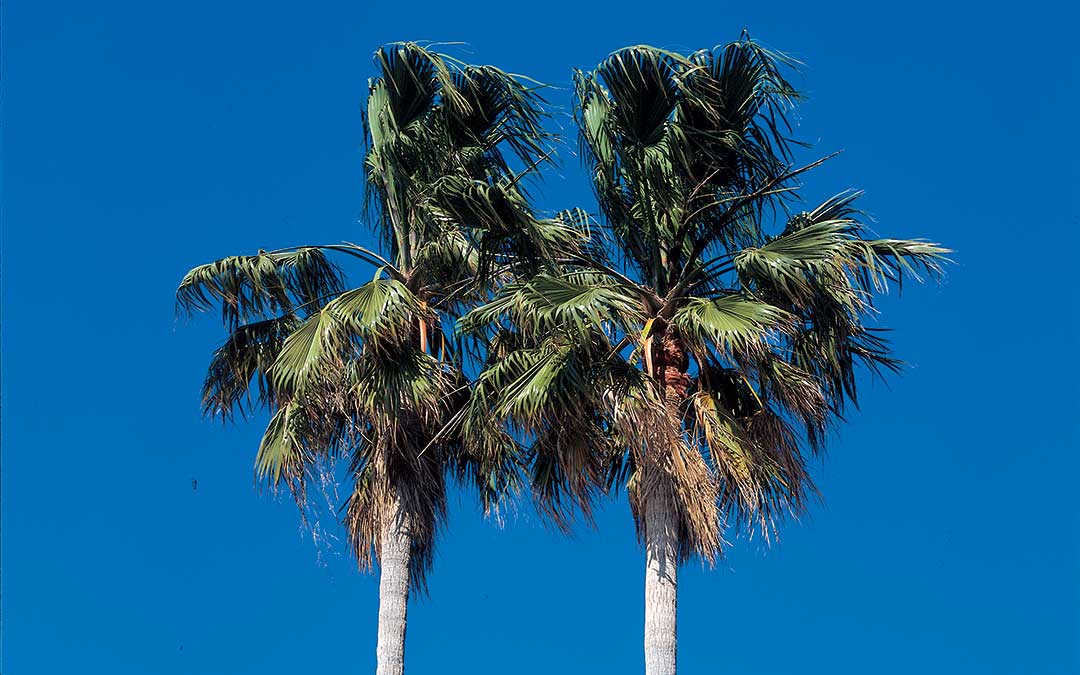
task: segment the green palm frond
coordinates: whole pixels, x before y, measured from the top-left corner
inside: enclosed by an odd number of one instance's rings
[[[326,310],[336,318],[340,326],[362,340],[373,340],[389,342],[398,342],[406,340],[420,318],[430,318],[419,299],[406,285],[394,279],[377,278],[364,285],[343,293],[326,306]]]
[[[864,226],[853,218],[852,203],[859,193],[847,193],[828,200],[813,211],[793,216],[782,234],[759,247],[745,248],[734,257],[734,265],[746,284],[767,288],[794,304],[805,305],[813,301],[813,296],[824,293],[832,296],[853,313],[863,309],[863,299],[873,292],[886,290],[888,281],[901,282],[905,273],[919,280],[919,272],[938,277],[949,250],[931,242],[921,240],[863,239]]]
[[[605,86],[612,100],[616,123],[624,136],[632,143],[642,146],[652,145],[658,142],[680,99],[682,81],[680,77],[680,71],[685,59],[669,52],[642,45],[625,48],[614,53],[598,66],[596,74]]]
[[[295,494],[301,491],[306,471],[311,459],[304,441],[305,424],[302,409],[299,404],[291,402],[278,409],[268,424],[256,455],[255,465],[257,478],[275,486],[285,483]]]
[[[529,165],[538,163],[552,137],[541,126],[546,114],[536,87],[493,66],[472,66],[409,42],[385,46],[375,54],[382,75],[371,82],[365,123],[372,143],[366,161],[366,200],[370,210],[378,215],[384,241],[395,250],[401,266],[410,271],[414,266],[415,248],[428,239],[428,230],[438,214],[433,212],[432,192],[441,179],[451,176],[493,185],[510,180],[513,175],[503,154],[505,149]]]
[[[834,412],[841,412],[845,399],[856,402],[857,366],[867,366],[874,372],[897,371],[900,363],[888,355],[888,346],[880,335],[864,327],[865,318],[873,307],[873,293],[887,290],[889,282],[901,283],[905,275],[920,279],[920,273],[937,277],[949,251],[939,245],[919,240],[863,239],[864,227],[857,219],[853,205],[857,192],[831,198],[813,211],[794,215],[781,235],[758,247],[744,249],[732,258],[742,284],[749,292],[798,316],[801,324],[793,339],[793,365],[816,378]]]
[[[405,410],[425,422],[441,419],[449,403],[445,398],[452,380],[444,365],[435,358],[416,349],[403,348],[394,353],[384,354],[360,360],[358,382],[352,394],[362,415],[389,414]]]
[[[377,148],[388,133],[399,132],[422,120],[435,105],[444,103],[448,108],[463,113],[471,112],[469,103],[458,89],[455,74],[443,56],[412,42],[403,42],[389,45],[376,51],[375,59],[382,73],[376,84],[385,90],[385,108],[379,109],[380,115],[373,120],[372,133],[374,143]]]
[[[785,182],[799,173],[789,173],[788,109],[798,95],[782,74],[796,63],[745,38],[714,50],[702,50],[687,57],[647,46],[630,47],[611,54],[593,73],[576,72],[575,79],[583,155],[589,164],[597,197],[627,262],[662,294],[678,282],[676,270],[693,266],[696,257],[714,243],[728,245],[761,236],[757,220],[769,203],[786,191]]]
[[[545,143],[554,138],[544,130],[543,123],[547,115],[543,107],[544,101],[538,92],[542,85],[531,86],[520,78],[489,65],[481,66],[465,66],[456,73],[457,87],[470,107],[462,114],[449,116],[448,126],[456,141],[465,150],[479,150],[503,172],[508,173],[508,168],[497,148],[504,143],[516,157],[526,165],[535,163],[545,152]],[[462,153],[467,164],[468,154]]]
[[[729,295],[715,299],[692,298],[677,310],[671,322],[679,334],[696,353],[704,355],[713,350],[729,356],[741,356],[761,353],[768,345],[768,338],[791,328],[794,318],[781,309],[743,295]]]
[[[532,494],[539,511],[559,528],[568,529],[578,514],[588,520],[597,499],[604,490],[619,490],[633,461],[624,461],[623,442],[608,416],[641,395],[649,386],[643,375],[612,350],[606,338],[595,333],[590,341],[571,331],[556,333],[496,334],[494,355],[478,379],[473,391],[482,398],[491,418],[508,420],[516,436],[528,443]]]
[[[542,420],[545,411],[561,408],[568,400],[582,390],[586,374],[579,359],[571,347],[563,345],[518,352],[504,364],[504,368],[494,371],[492,376],[497,376],[517,366],[525,365],[516,378],[507,382],[501,394],[502,407],[499,413],[530,424],[532,420]],[[520,358],[525,364],[516,363]]]
[[[767,352],[755,363],[755,372],[761,388],[761,398],[776,405],[803,423],[811,448],[816,451],[821,449],[827,427],[830,420],[828,402],[820,382],[810,373],[772,352]]]
[[[741,183],[743,188],[767,180],[783,171],[784,160],[790,157],[788,132],[792,129],[786,115],[800,96],[784,75],[784,70],[792,70],[800,64],[787,55],[769,50],[745,36],[740,40],[709,50],[701,50],[691,55],[690,60],[701,69],[690,73],[690,78],[703,80],[700,99],[690,101],[685,108],[686,124],[697,131],[700,142],[708,147],[711,155],[721,157],[730,163],[725,174],[714,177],[718,184]],[[724,131],[708,133],[710,129]]]
[[[329,363],[341,360],[344,345],[339,338],[340,333],[334,329],[337,322],[333,313],[324,308],[304,321],[302,325],[287,337],[269,372],[272,383],[278,391],[287,394],[299,393],[309,388],[312,382],[325,374],[324,368]]]
[[[340,269],[327,259],[323,251],[316,247],[301,247],[290,251],[266,253],[262,251],[252,256],[233,256],[194,268],[186,274],[177,291],[177,311],[190,314],[211,309],[216,304],[220,303],[225,324],[231,331],[246,321],[268,318],[297,309],[309,312],[341,290],[343,281]]]
[[[486,279],[496,263],[504,262],[526,274],[534,272],[546,262],[580,253],[587,234],[588,217],[576,211],[565,212],[553,218],[539,218],[533,212],[525,198],[514,185],[490,183],[455,175],[444,177],[437,182],[433,191],[431,208],[434,215],[446,222],[465,229],[474,240],[481,257],[478,273]]]
[[[935,243],[924,240],[873,239],[859,241],[863,249],[858,256],[871,284],[876,291],[884,291],[888,289],[888,282],[892,281],[902,286],[905,274],[918,282],[923,281],[921,274],[934,278],[940,278],[943,273],[943,264],[948,261],[947,255],[953,251]]]
[[[858,366],[863,366],[879,377],[888,372],[899,373],[904,363],[891,355],[891,350],[881,331],[860,326],[840,326],[820,328],[812,327],[799,333],[793,341],[792,356],[794,365],[816,377],[832,410],[838,415],[843,412],[846,400],[858,406],[857,385]]]
[[[281,317],[239,326],[232,331],[225,343],[214,352],[203,387],[202,397],[204,414],[209,417],[220,417],[224,420],[230,419],[234,411],[239,411],[243,417],[253,407],[251,389],[253,381],[258,389],[255,404],[264,406],[275,403],[278,399],[269,377],[269,370],[279,353],[285,340],[300,324],[300,320],[292,313]]]
[[[341,367],[349,353],[361,347],[376,351],[392,351],[401,356],[400,346],[412,338],[419,320],[428,318],[419,301],[405,285],[394,279],[377,278],[362,286],[343,293],[310,317],[286,339],[270,373],[276,387],[285,392],[303,391],[312,383],[317,385],[332,370]]]
[[[455,227],[446,227],[434,232],[418,249],[415,261],[417,268],[424,270],[426,284],[431,292],[442,294],[456,285],[472,280],[478,272],[480,251],[460,229]]]
[[[587,335],[594,330],[605,331],[612,325],[622,326],[625,331],[643,323],[645,317],[640,289],[629,287],[605,274],[592,272],[576,272],[558,276],[540,274],[528,281],[507,284],[492,301],[469,312],[459,325],[464,332],[475,332],[494,325],[506,316],[521,331],[542,335],[556,328],[573,329],[578,335]]]
[[[460,412],[460,419],[454,422],[454,431],[457,438],[456,451],[449,456],[450,471],[461,484],[473,487],[476,491],[485,514],[496,513],[512,496],[517,495],[522,486],[521,476],[527,468],[528,460],[525,449],[501,422],[499,417],[492,409],[493,403],[481,388],[472,388],[469,399]]]

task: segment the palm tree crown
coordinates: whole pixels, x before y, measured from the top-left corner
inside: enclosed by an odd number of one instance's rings
[[[822,162],[794,168],[787,115],[799,96],[782,74],[794,62],[747,39],[685,56],[645,45],[612,53],[595,71],[575,75],[581,146],[603,214],[604,250],[613,252],[612,259],[577,257],[558,274],[545,273],[506,285],[492,302],[467,314],[463,329],[497,337],[514,347],[480,377],[480,386],[499,393],[498,409],[531,444],[536,455],[534,478],[537,496],[564,523],[576,506],[588,512],[598,490],[626,485],[640,533],[645,528],[645,504],[653,494],[672,500],[679,561],[697,553],[711,562],[722,551],[724,525],[749,525],[769,536],[782,515],[801,511],[814,488],[806,467],[809,456],[821,449],[827,431],[856,396],[856,367],[891,370],[898,367],[879,331],[866,325],[873,310],[873,295],[908,276],[939,273],[945,249],[921,240],[871,239],[854,205],[858,192],[840,194],[807,211],[793,212],[798,176]]]
[[[228,258],[190,270],[178,289],[178,308],[191,313],[220,304],[229,338],[214,354],[203,390],[204,412],[225,418],[261,405],[273,413],[255,459],[258,476],[271,484],[286,486],[302,502],[306,480],[322,467],[344,459],[354,480],[344,519],[360,566],[368,569],[380,554],[380,534],[396,516],[408,531],[411,585],[422,587],[445,510],[448,475],[476,488],[486,511],[515,483],[520,456],[516,442],[495,422],[471,415],[461,345],[442,328],[500,277],[564,248],[575,249],[580,238],[572,219],[534,217],[508,157],[532,167],[543,160],[551,136],[540,127],[544,116],[537,87],[491,66],[469,66],[412,42],[384,47],[375,54],[381,75],[370,83],[364,123],[370,144],[365,163],[367,203],[389,257],[351,243],[302,247]],[[341,268],[328,258],[332,253],[375,266],[373,280],[348,290]]]

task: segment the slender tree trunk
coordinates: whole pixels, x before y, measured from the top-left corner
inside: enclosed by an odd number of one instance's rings
[[[406,616],[410,576],[409,572],[410,548],[407,520],[395,501],[392,515],[388,520],[381,537],[380,578],[376,675],[402,675],[404,671],[404,646],[406,630]]]
[[[679,563],[678,540],[678,516],[671,485],[661,478],[644,496],[645,546],[646,550],[644,651],[646,675],[675,675],[677,651],[677,579]],[[676,412],[679,404],[687,397],[691,381],[687,373],[688,365],[687,351],[682,343],[667,331],[665,322],[661,322],[650,348],[652,356],[649,366],[650,374],[656,378],[669,406]]]
[[[647,495],[645,507],[645,535],[646,557],[645,592],[645,630],[644,635],[645,675],[674,675],[676,671],[676,625],[678,557],[676,532],[677,522],[672,497],[667,489],[660,488]]]

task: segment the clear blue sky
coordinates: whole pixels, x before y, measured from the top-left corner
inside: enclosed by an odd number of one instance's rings
[[[199,418],[198,390],[209,353],[222,337],[215,319],[175,323],[172,291],[188,267],[225,255],[292,244],[366,239],[361,207],[360,105],[377,45],[399,39],[467,41],[474,59],[565,87],[572,67],[590,67],[613,49],[640,41],[686,50],[736,39],[742,30],[807,62],[800,136],[817,144],[803,159],[846,148],[810,181],[808,193],[822,197],[858,186],[883,235],[934,237],[959,251],[943,287],[914,288],[882,304],[898,350],[913,366],[889,386],[873,385],[816,474],[827,500],[769,550],[742,539],[714,572],[692,564],[681,578],[680,661],[683,673],[1076,673],[1080,667],[1076,318],[1077,187],[1075,10],[1050,11],[1050,3],[713,3],[510,2],[471,13],[463,3],[74,2],[14,0],[3,5],[2,476],[3,668],[5,675],[76,672],[123,674],[365,673],[373,668],[377,583],[357,573],[341,546],[317,546],[301,531],[294,505],[253,490],[252,460],[260,430],[255,424],[227,430]],[[643,565],[625,504],[611,503],[593,530],[567,541],[546,530],[525,509],[499,530],[462,500],[440,547],[429,598],[412,603],[408,633],[409,673],[640,673]],[[576,158],[569,153],[537,198],[543,208],[595,207]]]

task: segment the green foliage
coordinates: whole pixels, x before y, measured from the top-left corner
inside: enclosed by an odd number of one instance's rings
[[[581,210],[544,217],[531,207],[524,184],[553,153],[539,86],[492,67],[469,65],[409,42],[379,49],[364,118],[368,141],[364,191],[387,256],[348,243],[231,257],[191,270],[177,289],[178,310],[189,313],[220,305],[229,338],[214,354],[203,391],[204,411],[225,418],[263,406],[272,414],[255,462],[260,480],[290,489],[302,503],[306,481],[326,463],[348,461],[353,482],[344,520],[361,566],[377,561],[379,536],[390,514],[403,507],[413,543],[414,583],[422,585],[445,514],[448,479],[474,487],[487,510],[527,481],[540,508],[561,528],[590,512],[600,494],[625,488],[640,529],[645,502],[659,490],[674,497],[681,555],[714,560],[722,552],[724,527],[742,527],[771,536],[784,515],[799,513],[816,492],[806,466],[856,395],[862,367],[881,375],[901,368],[879,329],[869,326],[875,296],[907,280],[939,277],[948,250],[928,241],[870,237],[850,191],[799,213],[800,177],[826,160],[796,166],[788,117],[799,98],[786,76],[797,63],[744,37],[732,43],[686,55],[642,45],[616,51],[590,72],[575,72],[576,116],[582,152],[601,210],[599,225]],[[375,265],[372,281],[349,288],[330,253]],[[470,356],[483,367],[470,384]]]
[[[907,278],[938,277],[948,250],[927,241],[869,238],[854,205],[859,193],[844,193],[811,210],[784,218],[800,195],[797,178],[825,160],[794,166],[788,116],[799,97],[784,75],[797,63],[744,37],[734,43],[685,55],[641,45],[616,51],[591,72],[576,72],[576,111],[582,150],[603,215],[602,228],[590,234],[613,248],[618,262],[610,264],[595,247],[564,259],[562,267],[508,283],[491,300],[466,314],[458,327],[467,334],[486,336],[500,352],[478,379],[489,409],[507,419],[526,439],[533,455],[533,493],[561,524],[576,507],[588,512],[598,491],[626,487],[640,528],[644,502],[658,489],[673,494],[678,515],[681,553],[713,560],[722,551],[722,526],[752,527],[769,537],[785,514],[798,513],[816,491],[805,467],[849,402],[856,402],[859,366],[879,373],[900,368],[878,331],[867,326],[875,296]]]
[[[229,330],[235,330],[242,322],[271,317],[297,309],[309,311],[341,289],[343,281],[339,268],[327,260],[323,251],[314,247],[301,247],[288,251],[267,253],[262,251],[253,256],[233,256],[194,268],[186,274],[177,291],[177,311],[188,314],[207,310],[220,303],[224,322]]]
[[[254,380],[259,395],[254,403],[261,406],[273,405],[276,400],[275,390],[269,380],[270,368],[278,356],[285,340],[301,323],[292,313],[280,317],[238,326],[229,336],[225,343],[214,352],[203,388],[203,409],[206,416],[230,419],[234,410],[246,415],[245,405],[250,409],[253,405],[250,396],[250,385]]]
[[[386,257],[351,243],[311,246],[226,258],[189,271],[177,292],[178,310],[190,314],[220,305],[229,338],[214,354],[204,390],[205,413],[226,418],[262,405],[272,413],[254,463],[260,482],[289,489],[301,505],[306,503],[306,483],[342,459],[348,463],[353,480],[343,519],[359,563],[365,569],[378,561],[380,536],[393,514],[402,511],[412,545],[412,582],[422,589],[445,513],[448,479],[474,487],[485,510],[494,510],[519,484],[524,451],[471,389],[463,373],[464,355],[441,329],[512,271],[554,266],[556,257],[580,253],[585,235],[578,213],[543,219],[533,213],[520,186],[525,174],[513,174],[508,164],[510,156],[533,169],[549,156],[550,135],[541,128],[545,117],[536,86],[491,66],[471,66],[413,43],[398,43],[379,49],[374,57],[380,74],[371,81],[364,122],[369,145],[365,165],[368,206],[389,253]],[[329,253],[375,265],[373,280],[350,288]]]
[[[672,325],[691,351],[698,354],[709,354],[711,349],[720,351],[723,356],[732,359],[754,355],[769,347],[768,340],[770,336],[787,329],[791,322],[791,317],[784,311],[766,303],[734,294],[714,299],[695,297],[687,298],[672,318]]]
[[[578,271],[559,276],[539,274],[526,281],[505,284],[490,302],[473,310],[462,319],[461,330],[473,332],[507,319],[523,333],[541,335],[556,329],[572,329],[577,335],[586,335],[591,329],[601,329],[605,320],[614,321],[624,328],[638,324],[644,320],[639,293],[636,288],[626,286],[621,281],[593,271]]]
[[[398,43],[379,50],[375,55],[382,74],[370,83],[365,123],[371,143],[365,163],[367,200],[386,243],[394,252],[406,273],[413,267],[416,247],[432,238],[448,208],[439,203],[436,187],[448,181],[468,184],[474,180],[498,192],[493,196],[497,209],[516,201],[515,211],[526,209],[507,161],[506,152],[530,166],[542,162],[550,135],[541,128],[545,115],[537,88],[525,85],[522,80],[491,66],[470,66],[431,51],[414,43]]]

